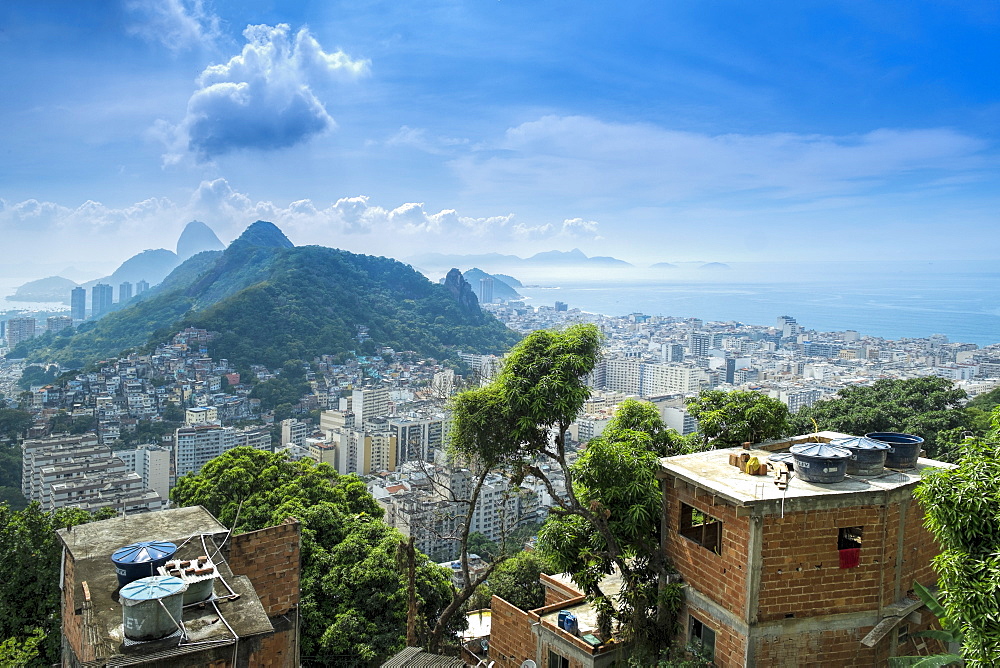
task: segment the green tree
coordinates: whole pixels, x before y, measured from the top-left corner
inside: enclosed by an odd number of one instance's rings
[[[674,438],[661,435],[662,426],[645,407],[629,405],[618,423],[609,425],[614,439],[594,439],[572,467],[569,463],[566,434],[591,392],[585,381],[600,355],[601,335],[594,325],[574,325],[560,331],[534,331],[513,348],[497,378],[485,387],[460,393],[453,401],[452,444],[459,453],[473,453],[489,462],[512,469],[514,484],[529,475],[543,482],[556,505],[538,541],[559,570],[568,570],[598,610],[603,632],[616,621],[623,635],[657,644],[669,637],[668,609],[675,610],[679,590],[660,587],[667,570],[657,540],[660,494],[654,475],[658,465],[654,443],[665,448]],[[622,597],[617,611],[600,587],[600,580],[614,568],[620,571],[629,593]],[[557,490],[540,464],[543,460],[554,462],[567,480],[566,491]]]
[[[936,468],[928,471],[914,493],[924,510],[925,524],[934,536],[942,551],[932,562],[939,577],[939,590],[946,616],[942,623],[962,636],[962,654],[967,665],[978,668],[997,665],[1000,660],[1000,621],[997,604],[1000,593],[1000,488],[1000,445],[996,444],[1000,434],[995,427],[989,438],[969,442],[955,468]],[[994,411],[994,425],[1000,420],[1000,411]]]
[[[555,568],[549,559],[537,552],[519,552],[518,554],[503,562],[492,574],[488,582],[489,592],[524,610],[530,610],[540,607],[544,604],[545,590],[540,581],[541,573],[551,574],[555,572]]]
[[[4,408],[0,408],[0,437],[5,437],[15,440],[23,436],[26,430],[32,425],[33,419],[30,412],[16,409]]]
[[[735,391],[707,390],[701,392],[698,397],[690,399],[687,404],[688,412],[696,419],[705,444],[711,442],[717,446],[727,447],[739,445],[745,442],[757,443],[785,435],[789,428],[787,406],[778,400],[754,391]]]
[[[493,560],[499,553],[499,547],[496,542],[490,539],[480,532],[474,532],[469,535],[467,546],[468,554],[475,554],[489,561]]]
[[[292,515],[302,523],[302,568],[301,581],[302,655],[306,664],[372,665],[404,647],[407,612],[407,579],[396,561],[396,549],[403,536],[382,521],[382,510],[368,492],[364,483],[355,475],[341,476],[328,464],[315,464],[311,460],[289,461],[285,455],[242,447],[231,450],[206,464],[197,475],[189,474],[179,480],[170,497],[177,506],[202,505],[238,533],[276,525]],[[416,594],[423,629],[434,623],[451,599],[449,574],[419,554],[416,563]]]
[[[25,637],[12,637],[0,642],[0,665],[9,666],[29,666],[40,664],[39,657],[42,644],[45,640],[45,632],[41,629],[35,629]]]
[[[104,511],[94,516],[82,510],[73,508],[60,509],[52,513],[43,512],[37,502],[20,511],[13,510],[6,504],[0,504],[0,639],[15,639],[8,648],[29,653],[32,649],[31,635],[39,628],[46,637],[41,644],[34,643],[39,655],[30,665],[46,666],[59,662],[61,629],[60,618],[60,543],[55,533],[57,529],[73,526],[114,515],[114,510]]]
[[[925,439],[925,447],[930,457],[940,457],[942,452],[955,451],[954,445],[957,440],[951,432],[944,441],[950,445],[940,448],[938,442],[939,434],[956,430],[973,432],[974,425],[968,413],[960,407],[966,396],[965,390],[956,389],[950,380],[933,376],[900,380],[882,378],[870,386],[843,388],[835,398],[818,402],[797,412],[791,419],[793,430],[800,434],[814,431],[813,420],[823,429],[858,435],[873,432],[888,431],[912,433]]]
[[[597,609],[602,633],[615,632],[637,643],[636,652],[653,659],[667,649],[675,632],[675,620],[681,598],[677,587],[666,585],[666,576],[673,570],[660,549],[659,526],[663,496],[655,476],[659,466],[658,455],[664,443],[679,441],[662,422],[656,409],[650,403],[632,401],[624,404],[601,436],[590,441],[584,452],[569,469],[576,500],[593,518],[567,505],[555,510],[543,527],[539,540],[539,548],[560,572],[569,572],[576,583],[581,586]],[[622,578],[622,590],[616,605],[600,587],[605,575],[616,570]]]

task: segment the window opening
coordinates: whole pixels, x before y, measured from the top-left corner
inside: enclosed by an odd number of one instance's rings
[[[689,628],[688,641],[692,651],[701,657],[710,661],[714,660],[715,636],[715,631],[693,615],[689,615]]]
[[[721,554],[722,528],[722,522],[702,512],[687,504],[681,503],[679,534],[689,539],[717,554]]]
[[[903,624],[898,627],[897,632],[897,644],[900,645],[905,643],[909,641],[908,624]]]
[[[838,529],[838,547],[840,564],[840,568],[853,568],[858,566],[860,562],[860,554],[862,543],[863,527],[846,527]]]
[[[558,654],[551,650],[548,651],[548,668],[569,668],[569,659]]]

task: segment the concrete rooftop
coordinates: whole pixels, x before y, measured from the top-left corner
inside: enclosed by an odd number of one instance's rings
[[[784,440],[760,444],[748,450],[738,447],[714,450],[664,458],[660,460],[662,474],[679,479],[737,506],[769,505],[775,502],[796,505],[808,500],[831,500],[835,497],[889,491],[917,484],[925,468],[950,467],[954,465],[919,457],[916,468],[902,471],[886,469],[881,476],[847,476],[843,482],[827,484],[807,482],[792,473],[786,490],[778,489],[772,473],[765,475],[749,475],[729,463],[729,455],[747,452],[764,464],[770,455],[780,452],[788,452],[790,445],[806,442],[810,439],[826,442],[851,435],[827,431],[808,436],[799,436]]]
[[[189,560],[205,554],[214,555],[228,530],[201,506],[166,510],[95,522],[56,532],[74,559],[75,601],[84,619],[84,636],[94,648],[98,660],[155,652],[167,655],[180,655],[206,647],[202,644],[189,647],[172,638],[125,647],[123,631],[123,612],[118,596],[118,581],[111,555],[117,549],[138,541],[165,540],[180,546],[174,558]],[[220,554],[214,558],[220,576],[240,596],[229,599],[230,591],[217,579],[214,589],[218,611],[209,603],[185,607],[182,622],[188,633],[187,642],[230,644],[235,640],[226,626],[227,622],[241,639],[275,631],[249,579],[244,576],[235,576]],[[89,604],[81,584],[85,581],[90,595]]]

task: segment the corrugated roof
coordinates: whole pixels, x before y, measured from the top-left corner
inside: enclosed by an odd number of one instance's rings
[[[382,668],[465,668],[465,662],[461,659],[454,657],[448,657],[427,653],[416,647],[408,647],[382,664]]]

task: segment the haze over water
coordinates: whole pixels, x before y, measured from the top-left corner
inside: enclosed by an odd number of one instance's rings
[[[518,289],[534,305],[552,305],[556,299],[586,311],[616,316],[639,312],[652,315],[701,318],[707,321],[736,321],[758,325],[772,325],[778,315],[793,315],[804,328],[825,331],[853,329],[862,334],[894,339],[944,334],[952,341],[976,343],[982,346],[1000,342],[1000,274],[995,263],[914,262],[910,263],[817,262],[782,264],[733,264],[731,270],[649,269],[599,270],[588,276],[564,275],[549,281],[513,274],[527,285],[544,285]]]

